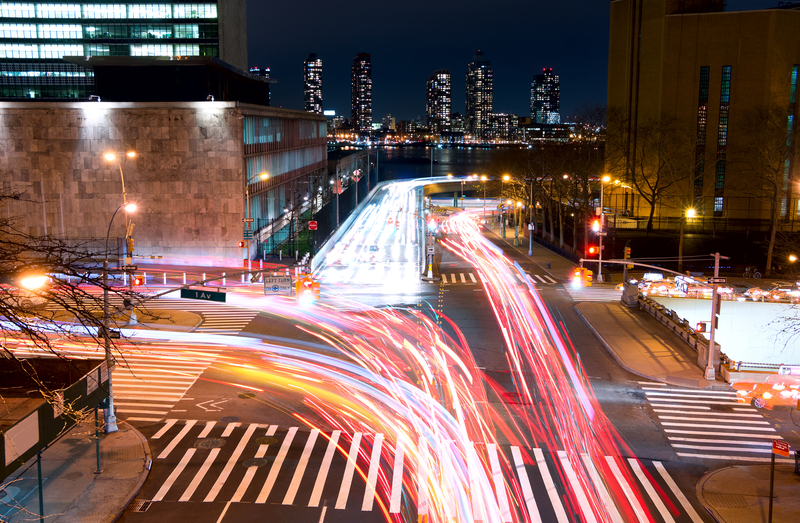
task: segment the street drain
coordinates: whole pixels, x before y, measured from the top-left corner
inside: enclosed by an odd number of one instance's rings
[[[202,438],[204,439],[199,439],[195,442],[194,447],[199,448],[206,449],[219,448],[225,445],[225,440],[217,438]]]
[[[256,442],[260,445],[270,445],[275,444],[279,442],[279,439],[274,437],[259,437],[261,438],[257,438]]]
[[[237,396],[241,399],[250,399],[255,398],[256,394],[253,392],[244,392],[242,393],[241,393]]]
[[[250,467],[260,467],[267,464],[267,460],[262,458],[253,458],[243,461],[241,464],[245,467],[249,468]]]
[[[235,416],[228,416],[220,418],[220,422],[223,423],[235,423],[240,421],[240,418]]]
[[[137,499],[132,502],[130,506],[132,511],[141,513],[142,512],[146,512],[152,503],[153,502],[149,500],[145,500]]]

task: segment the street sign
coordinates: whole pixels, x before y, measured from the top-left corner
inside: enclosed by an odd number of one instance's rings
[[[120,331],[118,330],[109,329],[109,336],[107,336],[111,339],[120,339],[121,335],[120,336]]]
[[[254,219],[252,218],[243,218],[242,221],[246,223],[253,223],[254,221]]]
[[[428,247],[427,245],[427,254],[430,255],[434,255],[435,253],[435,248],[433,245],[429,245]]]
[[[317,230],[318,226],[318,222],[317,221],[311,220],[308,224],[308,229],[311,230]]]
[[[136,265],[123,265],[119,267],[119,268],[124,271],[134,271],[138,270],[138,266]]]
[[[275,294],[292,295],[292,279],[290,276],[270,277],[264,276],[264,282],[265,294]]]
[[[226,302],[226,294],[223,292],[208,290],[186,289],[182,289],[180,294],[181,298],[201,300],[209,301],[222,302]]]
[[[772,446],[772,453],[786,457],[790,457],[789,445],[787,441],[774,439],[772,441],[773,445]]]
[[[607,236],[607,232],[603,231],[599,231],[595,233],[597,234],[595,235],[602,236]]]
[[[244,233],[244,239],[246,240],[253,239],[253,231],[251,230],[245,230]]]
[[[708,283],[711,284],[724,284],[728,283],[726,277],[712,277],[708,279]]]

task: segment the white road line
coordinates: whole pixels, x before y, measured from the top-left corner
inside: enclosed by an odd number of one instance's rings
[[[405,439],[399,435],[395,450],[395,455],[393,471],[391,497],[389,512],[392,513],[399,513],[402,494],[402,482],[404,463]]]
[[[735,400],[737,395],[731,395],[726,393],[700,394],[681,393],[660,391],[645,391],[645,393],[648,398],[655,397],[667,397],[684,398],[707,399],[726,399]]]
[[[428,480],[430,460],[427,442],[420,437],[418,449],[419,460],[417,468],[417,474],[418,478],[417,485],[417,513],[419,517],[428,515],[429,489]]]
[[[149,392],[146,394],[139,395],[117,394],[115,390],[114,395],[114,399],[135,400],[162,401],[169,404],[170,407],[176,403],[176,402],[181,400],[181,395],[177,395],[173,393],[168,394],[164,393],[157,393]],[[157,394],[160,396],[154,396],[151,394]]]
[[[151,391],[146,389],[151,389],[167,391],[183,391],[187,390],[188,386],[177,386],[179,387],[160,385],[146,385],[144,381],[137,384],[132,384],[118,383],[115,379],[113,387],[115,391],[119,390],[126,391],[137,391],[142,390],[151,393]],[[179,394],[178,392],[172,392],[172,394]]]
[[[645,475],[638,460],[634,458],[628,458],[628,461],[637,477],[659,512],[666,523],[675,523],[674,519],[655,490],[651,482]]]
[[[585,491],[580,483],[574,470],[565,451],[556,451],[568,480],[577,499],[583,514],[583,521],[592,522],[596,522],[597,520],[587,498]]]
[[[381,458],[381,451],[384,435],[382,434],[376,434],[370,459],[370,465],[367,479],[366,488],[362,505],[362,511],[371,511],[374,504],[375,492],[377,479]]]
[[[238,422],[233,422],[235,423],[228,423],[226,427],[221,436],[222,437],[229,437],[232,433],[234,429],[242,425]]]
[[[190,431],[192,427],[196,422],[196,420],[187,420],[185,425],[182,429],[161,453],[156,459],[165,459],[171,452],[179,443],[184,436]]]
[[[696,400],[669,398],[653,398],[647,397],[653,406],[662,406],[665,404],[659,402],[664,402],[678,404],[714,405],[723,405],[730,406],[737,403],[734,401],[718,401]]]
[[[662,422],[663,426],[687,427],[706,428],[716,429],[725,428],[716,425],[672,422]],[[771,427],[756,427],[742,426],[737,424],[735,425],[725,425],[743,431],[752,431],[771,432],[775,432],[775,429]],[[720,421],[717,423],[729,423],[726,421]],[[708,420],[708,423],[712,423],[712,420]],[[743,432],[742,435],[746,435]]]
[[[179,502],[185,502],[189,500],[215,460],[221,449],[219,448],[212,448],[206,459],[184,492],[179,499]]]
[[[679,404],[660,403],[651,404],[652,407],[668,407],[673,408],[692,409],[698,411],[710,411],[712,408],[705,406],[699,406]],[[654,409],[654,411],[658,409]]]
[[[348,499],[359,452],[360,442],[362,437],[362,433],[358,432],[355,433],[349,450],[347,464],[344,472],[343,479],[336,502],[335,509],[342,510],[346,508],[346,504]]]
[[[153,435],[151,439],[159,439],[179,420],[175,419],[168,419],[165,423],[164,427],[163,427],[154,435]]]
[[[590,456],[585,453],[581,453],[581,458],[587,470],[589,471],[591,480],[595,488],[599,493],[608,514],[614,523],[623,523],[622,519],[617,508],[609,494],[605,484],[599,474]]]
[[[180,475],[192,457],[196,450],[195,448],[189,448],[186,452],[178,464],[153,498],[152,501],[155,502],[163,500],[173,484]]]
[[[758,421],[754,420],[745,420],[724,418],[720,419],[716,419],[712,413],[710,416],[700,418],[696,417],[672,416],[659,416],[659,419],[664,420],[689,421],[694,421],[712,423],[720,423],[740,425],[740,424],[761,425],[769,425],[769,422],[762,419]]]
[[[547,493],[559,523],[568,523],[568,519],[560,500],[560,498],[546,463],[542,450],[538,448],[532,448],[536,460],[539,471],[546,488]]]
[[[677,456],[711,459],[746,461],[762,462],[767,463],[771,461],[771,458],[746,457],[742,456],[720,455],[699,454],[683,453],[677,452]],[[776,463],[794,464],[794,459],[775,458]]]
[[[739,439],[733,440],[724,440],[701,438],[688,438],[667,436],[670,441],[682,441],[689,442],[710,443],[733,444],[752,446],[763,446],[771,448],[772,444],[773,443],[769,442],[743,441]]]
[[[547,275],[545,275],[545,279],[546,277],[549,281],[549,283],[556,284],[557,282],[556,280],[551,277]]]
[[[492,472],[492,479],[494,484],[496,496],[501,514],[502,521],[505,523],[511,522],[512,520],[508,497],[505,487],[502,469],[501,469],[497,452],[497,444],[487,444],[487,452],[490,461]]]
[[[292,505],[303,477],[305,471],[319,433],[319,429],[314,429],[310,433],[294,474],[291,482],[282,503],[284,505]]]
[[[195,379],[200,374],[194,374],[186,376],[181,376],[174,373],[166,372],[162,374],[146,374],[133,371],[123,370],[113,371],[113,378],[115,382],[120,381],[131,381],[131,380],[147,382],[156,382],[163,381],[162,378],[174,380],[186,380],[190,381]]]
[[[160,415],[164,416],[169,414],[170,410],[162,411],[155,411],[135,409],[125,408],[120,408],[115,411],[122,413],[145,414]]]
[[[637,381],[636,383],[644,385],[663,387],[666,387],[667,385],[663,383],[646,381]],[[658,389],[648,389],[644,387],[641,388],[644,390],[660,390]]]
[[[733,391],[713,390],[697,389],[667,389],[648,387],[642,387],[642,390],[651,391],[674,393],[701,394],[737,396],[737,393]],[[658,383],[646,382],[637,382],[647,385],[657,385],[665,387],[667,386]]]
[[[666,470],[662,463],[657,461],[652,461],[653,464],[669,487],[672,492],[678,500],[692,521],[694,523],[703,523],[703,522],[686,497]]]
[[[466,283],[466,279],[464,273],[459,273],[460,279],[461,279],[461,283],[464,284]]]
[[[710,416],[719,417],[728,417],[743,418],[747,417],[752,418],[764,419],[762,415],[757,413],[754,414],[750,413],[734,413],[712,412],[699,412],[663,409],[652,409],[657,413],[680,414],[697,416],[712,417]]]
[[[128,417],[127,416],[126,421],[133,421],[154,422],[158,422],[162,421],[163,418],[154,418],[132,417]]]
[[[541,283],[546,284],[548,283],[543,277],[537,274],[532,275],[537,278]]]
[[[203,502],[213,502],[232,471],[252,435],[258,427],[259,424],[251,423],[246,430],[222,471],[205,498]]]
[[[542,523],[541,516],[538,510],[530,482],[519,447],[515,446],[511,446],[511,450],[518,479],[522,492],[530,521],[533,523]]]
[[[308,507],[318,507],[320,502],[321,497],[324,486],[331,464],[332,459],[335,452],[341,431],[337,430],[332,433],[332,434],[317,476],[309,503]]]
[[[676,448],[703,450],[741,452],[764,453],[770,453],[771,449],[767,448],[759,449],[744,447],[725,447],[711,446],[693,445],[672,443],[672,446]]]
[[[291,427],[288,431],[270,470],[268,477],[255,503],[261,504],[265,503],[271,491],[280,472],[280,470],[291,445],[294,436],[298,429],[297,427]]]
[[[221,523],[223,519],[223,518],[227,511],[231,503],[230,501],[226,503],[226,504],[216,523]]]
[[[747,434],[740,434],[732,432],[717,432],[695,431],[672,429],[664,429],[666,433],[681,434],[688,434],[714,436],[743,437],[749,438],[770,439],[784,439],[777,435]]]
[[[638,499],[634,494],[630,485],[625,477],[622,473],[614,457],[610,456],[606,456],[606,460],[618,483],[622,489],[629,503],[633,509],[640,523],[649,523],[650,519],[645,513]]]
[[[236,491],[231,499],[231,502],[240,502],[247,490],[258,468],[256,465],[248,467],[242,480]],[[254,458],[262,458],[266,455],[269,445],[259,445]],[[277,429],[278,425],[271,425],[264,436],[273,436]],[[264,428],[260,424],[258,428]]]
[[[215,425],[217,421],[207,421],[205,427],[198,436],[198,440],[199,439],[207,437],[210,432]]]
[[[475,444],[471,444],[465,448],[468,469],[472,516],[474,521],[487,521],[486,504],[483,494],[491,489],[483,489],[480,479],[483,477],[483,468],[480,460],[478,456]]]
[[[168,409],[174,405],[174,402],[154,403],[135,403],[119,402],[115,401],[114,404],[116,406],[144,407],[164,408]]]
[[[470,278],[472,282],[473,283],[477,283],[477,281],[473,273],[469,273]]]

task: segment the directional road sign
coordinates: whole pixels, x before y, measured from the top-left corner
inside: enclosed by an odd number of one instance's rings
[[[786,441],[782,440],[772,439],[773,444],[772,449],[773,454],[777,454],[788,458],[790,455],[789,445]]]
[[[181,289],[181,298],[193,299],[200,300],[220,302],[226,302],[226,293],[211,290],[185,289]]]
[[[253,223],[254,221],[254,219],[252,218],[243,218],[242,221],[246,223]]]
[[[708,283],[711,284],[724,284],[728,283],[726,277],[712,277],[708,279]]]
[[[123,265],[119,267],[119,268],[124,271],[134,271],[138,270],[138,266],[136,265]]]
[[[595,234],[598,236],[607,236],[607,232],[603,231],[599,231]]]
[[[264,276],[264,282],[265,294],[284,295],[292,295],[292,279],[290,276],[274,277],[268,277]]]

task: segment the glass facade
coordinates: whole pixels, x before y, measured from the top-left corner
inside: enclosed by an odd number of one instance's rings
[[[784,196],[781,203],[781,217],[787,218],[788,210],[793,198],[797,198],[797,194],[793,194],[790,186],[790,182],[792,166],[792,157],[794,130],[794,122],[796,111],[796,103],[798,72],[799,65],[793,65],[791,74],[790,87],[790,96],[787,120],[786,151],[786,156],[784,161],[783,184],[783,190]],[[800,205],[795,210],[796,215],[800,217]]]
[[[305,111],[318,114],[322,114],[323,110],[322,103],[322,60],[313,52],[304,63],[304,101]]]
[[[0,3],[0,99],[86,100],[94,91],[93,71],[64,61],[63,56],[219,56],[217,2],[196,3],[168,2],[124,4],[85,2],[31,3],[6,2]]]
[[[539,75],[534,75],[531,87],[531,118],[535,123],[544,124],[560,124],[560,83],[559,76],[553,73],[551,68],[548,70],[543,68],[543,73]]]
[[[452,101],[451,76],[449,70],[437,70],[430,77],[427,83],[426,106],[427,120],[427,124],[432,133],[437,133],[445,132],[451,130],[451,109]]]
[[[351,113],[352,123],[355,129],[360,131],[364,130],[366,131],[371,130],[372,124],[372,89],[371,66],[371,56],[367,53],[360,53],[353,58],[351,77]]]
[[[493,72],[490,61],[484,59],[483,51],[478,50],[474,56],[472,62],[468,64],[468,69],[466,77],[466,106],[465,115],[468,132],[478,139],[486,139],[491,131],[491,116],[493,112]]]
[[[723,216],[723,197],[725,182],[726,163],[728,136],[728,126],[730,102],[731,80],[732,66],[723,66],[720,96],[720,102],[717,145],[715,179],[714,194],[715,198],[714,211],[714,216],[720,217]]]
[[[702,201],[705,166],[706,135],[708,112],[708,104],[709,82],[710,69],[709,66],[701,66],[700,71],[700,76],[698,100],[697,125],[697,130],[695,160],[694,187],[694,197],[697,202]]]

